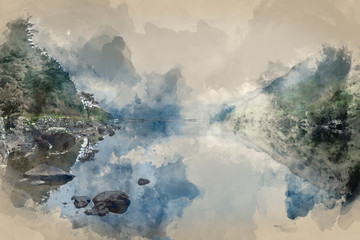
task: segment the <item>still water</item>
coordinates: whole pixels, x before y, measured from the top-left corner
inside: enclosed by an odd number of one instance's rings
[[[273,226],[288,226],[292,222],[288,218],[289,210],[286,195],[290,178],[302,186],[307,183],[293,175],[286,168],[274,161],[265,153],[258,151],[231,132],[226,132],[218,127],[196,121],[177,121],[169,123],[149,122],[124,123],[124,128],[111,137],[107,136],[97,146],[98,152],[92,162],[76,162],[70,172],[77,177],[51,193],[48,200],[41,205],[44,211],[60,208],[62,217],[70,219],[74,228],[88,227],[100,234],[112,239],[255,239],[259,224]],[[97,194],[109,190],[123,190],[130,196],[131,204],[125,214],[109,214],[104,217],[84,215],[84,210],[93,206],[91,205],[84,209],[76,209],[71,200],[72,195],[80,195],[92,198]],[[151,183],[142,187],[137,184],[138,178],[147,178]],[[313,199],[317,192],[311,193],[311,186],[306,186],[308,195]]]

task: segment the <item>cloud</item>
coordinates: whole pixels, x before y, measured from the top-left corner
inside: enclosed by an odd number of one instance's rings
[[[284,0],[263,0],[254,10],[252,19],[249,22],[249,32],[245,35],[239,48],[228,58],[223,71],[220,71],[212,76],[211,81],[217,88],[224,87],[230,88],[238,86],[245,81],[249,81],[254,82],[267,68],[269,61],[279,61],[285,64],[285,66],[291,66],[320,49],[323,43],[333,43],[348,44],[355,47],[360,39],[360,27],[358,22],[350,15],[346,11],[342,11],[337,7],[343,3],[339,1],[320,0],[315,2],[307,0],[296,0],[291,2]],[[358,8],[353,5],[354,11]],[[221,79],[226,79],[226,81],[221,81]]]

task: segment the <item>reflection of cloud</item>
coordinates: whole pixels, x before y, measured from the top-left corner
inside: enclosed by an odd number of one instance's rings
[[[197,187],[187,179],[186,168],[180,155],[150,155],[153,151],[152,147],[154,143],[161,140],[152,135],[144,136],[138,133],[136,128],[126,126],[126,130],[110,138],[106,138],[99,146],[100,152],[95,156],[95,160],[84,164],[78,164],[73,167],[72,173],[76,175],[76,179],[61,187],[59,191],[52,194],[47,204],[47,208],[53,208],[61,202],[69,202],[72,195],[84,195],[92,197],[100,192],[108,190],[122,190],[129,194],[131,201],[130,206],[126,213],[121,215],[111,214],[103,218],[85,216],[82,211],[78,212],[71,203],[62,207],[62,215],[71,218],[75,228],[89,226],[100,234],[119,239],[129,239],[133,236],[140,236],[152,239],[166,239],[165,232],[166,228],[174,218],[182,216],[184,208],[188,206],[199,194]],[[136,162],[128,158],[133,156],[138,150],[144,159],[148,155],[148,161]],[[148,178],[152,182],[145,186],[139,186],[137,182],[140,177]],[[164,162],[161,166],[152,164],[152,161],[157,162],[157,158],[163,158]],[[140,127],[144,124],[140,123]]]
[[[288,189],[286,195],[287,214],[290,219],[294,219],[297,217],[304,217],[314,208],[316,204],[322,204],[329,209],[333,209],[336,205],[336,199],[332,198],[329,194],[315,187],[305,180],[301,178],[291,174],[292,175],[287,175],[286,180],[288,185]]]
[[[188,179],[203,190],[203,196],[194,200],[191,206],[185,209],[184,215],[181,219],[177,219],[168,228],[168,233],[171,239],[206,239],[210,240],[214,239],[256,239],[255,231],[257,227],[253,218],[255,213],[259,207],[265,207],[258,202],[265,201],[274,191],[268,195],[264,196],[259,195],[262,189],[273,185],[278,186],[281,182],[283,168],[279,164],[272,162],[270,158],[265,154],[251,150],[242,145],[234,136],[228,135],[224,135],[216,136],[216,132],[208,132],[208,135],[193,139],[189,138],[175,138],[165,146],[170,146],[173,152],[184,152],[185,162],[188,167]],[[279,191],[280,195],[276,195],[275,198],[283,198],[284,192]],[[166,147],[161,148],[161,150],[168,151]],[[271,172],[274,174],[263,174]]]

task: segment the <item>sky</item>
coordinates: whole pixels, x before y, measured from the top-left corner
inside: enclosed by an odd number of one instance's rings
[[[191,102],[206,104],[220,100],[229,100],[259,86],[258,79],[266,70],[277,71],[293,65],[320,49],[323,43],[348,44],[354,47],[359,38],[359,1],[321,0],[314,1],[306,0],[257,0],[253,1],[247,0],[237,1],[233,0],[217,1],[198,0],[194,1],[180,0],[167,1],[163,0],[134,0],[130,1],[110,0],[45,1],[17,0],[13,1],[1,0],[0,21],[3,30],[5,23],[17,17],[29,15],[33,16],[32,20],[40,31],[37,39],[40,47],[44,47],[65,66],[70,54],[87,41],[102,34],[123,36],[128,52],[128,57],[138,75],[155,72],[163,75],[174,68],[180,68],[186,84],[192,89]],[[129,89],[117,90],[123,92],[129,92]],[[126,101],[123,97],[117,101]],[[90,83],[85,83],[90,87]]]

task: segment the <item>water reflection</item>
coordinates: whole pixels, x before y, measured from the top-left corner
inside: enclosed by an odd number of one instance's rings
[[[114,137],[106,137],[104,141],[100,142],[98,148],[99,152],[93,161],[83,163],[78,161],[72,168],[70,172],[77,177],[72,181],[51,193],[48,201],[42,205],[47,210],[60,206],[63,216],[71,219],[75,227],[91,226],[96,231],[107,236],[125,239],[135,235],[151,238],[162,238],[166,237],[165,231],[168,224],[176,217],[181,217],[183,211],[200,193],[197,187],[186,178],[186,167],[183,162],[183,157],[179,154],[171,156],[163,156],[163,165],[157,166],[153,163],[151,158],[146,152],[157,151],[151,149],[152,146],[170,141],[167,132],[156,132],[152,135],[146,134],[149,130],[154,131],[153,123],[146,124],[133,122],[126,125],[124,130],[118,131]],[[92,197],[99,193],[108,190],[123,190],[130,196],[131,204],[127,212],[121,215],[110,214],[102,218],[91,216],[85,216],[84,209],[76,210],[70,200],[73,195],[82,195]],[[148,160],[142,163],[133,161],[130,157],[124,157],[133,151],[137,151],[142,148],[146,153],[142,157]],[[140,177],[148,178],[151,182],[144,186],[140,186],[136,183]],[[164,129],[162,124],[160,129]]]
[[[147,125],[154,126],[151,122],[130,122],[113,137],[106,137],[98,146],[99,151],[95,156],[94,162],[76,162],[71,171],[76,177],[70,182],[51,193],[48,201],[41,206],[46,212],[60,206],[62,216],[70,219],[75,228],[88,226],[99,234],[115,239],[133,239],[137,236],[149,239],[255,239],[259,220],[255,217],[261,215],[261,221],[267,220],[279,229],[289,230],[288,224],[293,220],[287,218],[289,211],[294,212],[294,207],[291,203],[295,196],[305,196],[310,199],[319,192],[311,187],[303,188],[299,185],[303,180],[291,174],[287,168],[274,161],[267,155],[231,133],[206,124],[192,121],[186,122],[174,122],[176,129],[169,125],[166,132],[158,131],[148,135],[149,129]],[[122,190],[130,194],[131,204],[126,213],[120,215],[110,214],[104,217],[87,216],[83,213],[85,209],[76,209],[70,200],[73,195],[81,195],[93,197],[100,192],[109,190]],[[321,204],[322,199],[330,200],[322,193],[324,197],[317,198],[312,206],[304,205],[306,212],[301,209],[302,205],[298,203],[296,211],[307,214],[314,204]],[[151,184],[140,186],[136,183],[140,177],[149,179]],[[289,190],[296,188],[296,195],[288,196]]]

